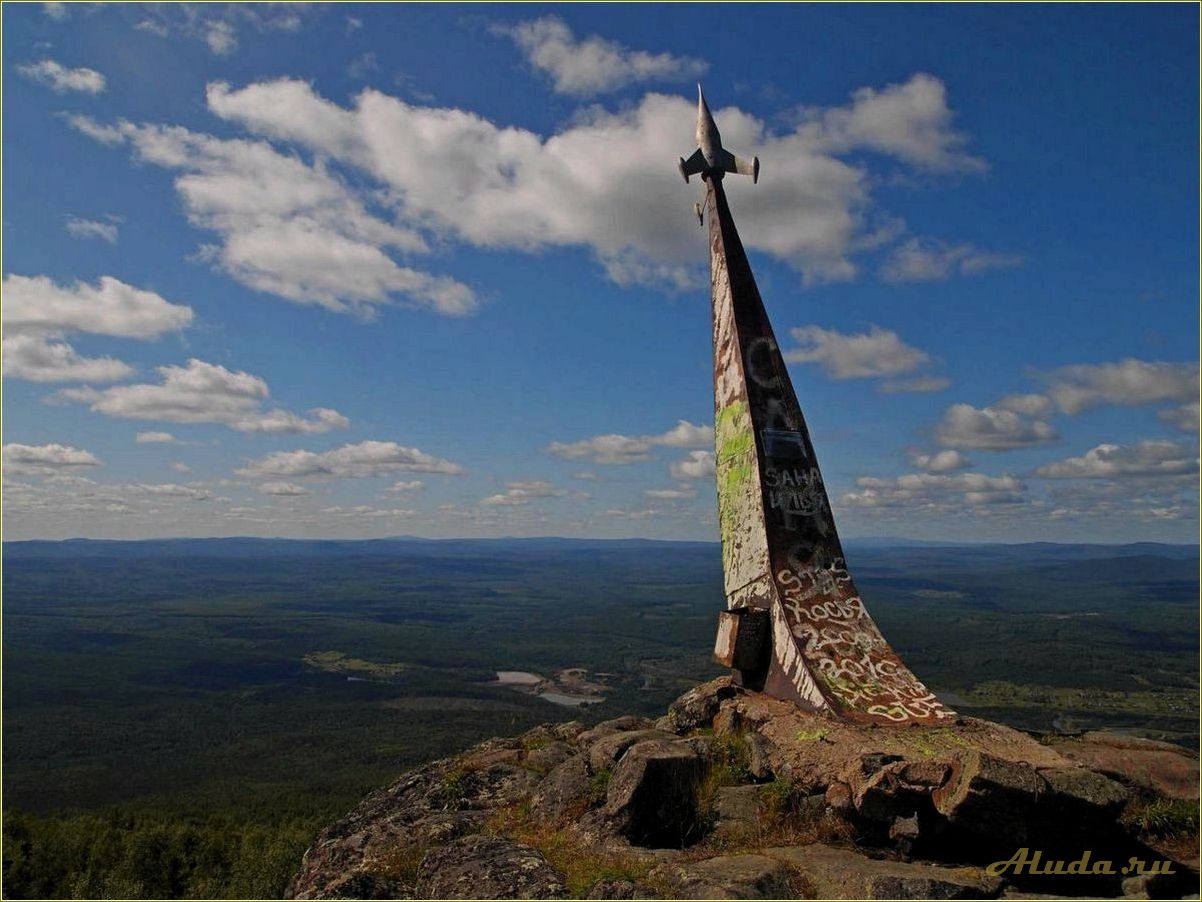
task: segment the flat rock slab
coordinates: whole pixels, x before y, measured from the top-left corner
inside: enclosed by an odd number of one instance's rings
[[[1192,801],[1199,800],[1199,762],[1197,756],[1183,748],[1166,743],[1102,732],[1088,732],[1079,737],[1059,737],[1051,740],[1052,749],[1066,758],[1129,784],[1153,791],[1168,798]]]
[[[790,899],[796,897],[789,883],[791,870],[787,863],[767,855],[747,854],[743,855],[721,856],[682,866],[667,866],[661,872],[676,885],[676,898],[687,899]]]
[[[1023,733],[1000,724],[963,716],[937,726],[913,724],[906,726],[857,725],[801,710],[795,705],[758,693],[746,693],[724,701],[714,723],[715,733],[747,726],[768,740],[768,754],[773,772],[790,774],[794,780],[822,787],[830,783],[830,777],[864,756],[876,754],[914,759],[950,757],[967,750],[983,752],[1002,760],[1025,764],[1034,769],[1070,767],[1071,763],[1056,750]]]
[[[793,866],[809,884],[818,899],[976,899],[997,897],[1005,883],[1002,879],[986,875],[981,868],[950,868],[919,862],[901,862],[871,859],[851,851],[822,844],[766,849],[763,854]]]
[[[574,739],[579,743],[585,745],[591,744],[602,737],[613,733],[654,728],[653,721],[645,717],[634,715],[623,715],[600,723],[590,729],[580,732]]]
[[[553,869],[539,850],[500,837],[478,835],[461,838],[428,853],[421,863],[414,895],[418,898],[445,899],[557,899],[567,897],[567,889],[560,874]]]
[[[751,785],[719,787],[715,795],[715,808],[720,820],[726,822],[740,822],[755,823],[759,817],[760,807],[760,791],[758,786]]]

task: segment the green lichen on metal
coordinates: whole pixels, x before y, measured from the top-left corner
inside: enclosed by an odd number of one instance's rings
[[[718,412],[715,424],[717,455],[720,462],[748,456],[754,449],[751,418],[747,402],[740,400],[730,404]]]
[[[724,550],[732,547],[736,531],[745,526],[743,511],[748,503],[754,471],[754,443],[750,413],[747,401],[736,401],[718,412],[715,424],[719,520]]]

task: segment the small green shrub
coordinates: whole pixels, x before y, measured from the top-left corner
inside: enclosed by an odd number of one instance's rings
[[[468,790],[467,781],[468,774],[463,770],[456,768],[447,772],[444,776],[438,791],[439,800],[443,803],[443,810],[457,809],[464,799]]]

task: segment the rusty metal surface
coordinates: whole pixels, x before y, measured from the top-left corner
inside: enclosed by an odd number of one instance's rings
[[[847,568],[810,436],[728,206],[720,174],[707,173],[707,213],[709,224],[714,354],[715,428],[718,507],[728,608],[764,608],[771,617],[771,658],[761,687],[767,693],[851,720],[888,723],[937,721],[954,716],[899,659],[867,612]]]

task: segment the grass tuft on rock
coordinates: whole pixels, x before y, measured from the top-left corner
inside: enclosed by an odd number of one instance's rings
[[[599,880],[627,880],[648,883],[648,874],[657,862],[654,858],[637,852],[589,845],[582,842],[579,835],[563,822],[550,822],[536,816],[527,801],[496,811],[486,823],[486,831],[538,849],[552,867],[562,875],[571,898],[583,898]],[[661,891],[669,888],[654,886],[653,880],[648,884]]]
[[[1196,802],[1159,798],[1148,801],[1138,801],[1131,804],[1122,816],[1122,821],[1128,828],[1145,837],[1162,838],[1175,838],[1189,836],[1196,836],[1199,830],[1199,807]]]

